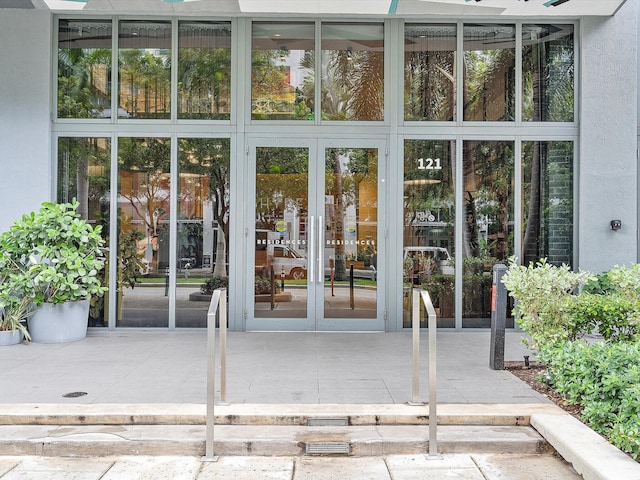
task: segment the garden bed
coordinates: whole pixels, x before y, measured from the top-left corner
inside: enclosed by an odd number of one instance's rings
[[[580,414],[581,410],[581,406],[568,404],[564,398],[548,385],[538,380],[538,377],[546,375],[548,369],[544,365],[533,362],[530,363],[529,367],[526,367],[523,362],[505,362],[505,369],[518,378],[527,384],[535,391],[543,395],[571,415],[582,421]]]

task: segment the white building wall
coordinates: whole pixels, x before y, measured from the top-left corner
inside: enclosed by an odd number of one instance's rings
[[[627,2],[614,17],[586,17],[581,21],[580,78],[580,136],[578,156],[579,193],[578,202],[578,266],[593,272],[601,272],[615,265],[630,264],[637,261],[638,200],[637,139],[638,105],[637,101],[638,83],[637,27],[638,21],[636,2]],[[610,220],[622,220],[622,228],[618,232],[610,229]]]
[[[0,231],[6,230],[16,217],[39,208],[40,202],[52,200],[50,120],[51,34],[51,14],[45,11],[29,10],[0,9],[0,185]]]

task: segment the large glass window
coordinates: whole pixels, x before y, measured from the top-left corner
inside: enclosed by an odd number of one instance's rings
[[[308,250],[311,241],[308,236],[309,230],[314,228],[308,222],[309,194],[309,149],[304,147],[258,147],[256,151],[255,238],[255,277],[254,314],[256,318],[280,317],[293,318],[307,318],[307,306],[309,291],[309,280],[307,274],[309,267],[309,258],[313,253]],[[285,277],[288,277],[288,292],[281,291],[285,284]]]
[[[572,122],[574,118],[574,44],[573,25],[564,25],[551,24],[547,25],[523,25],[522,31],[523,41],[523,82],[522,86],[523,98],[523,121],[534,121]]]
[[[117,279],[118,308],[116,327],[168,327],[169,305],[167,292],[169,267],[170,173],[170,140],[162,138],[119,138],[118,143],[118,253],[119,265]]]
[[[171,46],[171,22],[167,21],[154,22],[140,21],[119,21],[119,95],[118,118],[151,118],[155,119],[170,118],[170,94]]]
[[[178,118],[208,119],[215,120],[226,120],[230,119],[231,99],[231,25],[226,22],[222,23],[200,22],[180,22],[179,27],[178,52]]]
[[[252,29],[252,63],[251,88],[252,120],[314,120],[315,80],[314,70],[315,60],[315,25],[311,23],[284,23],[254,22]]]
[[[384,29],[382,24],[324,23],[322,27],[322,80],[321,91],[323,120],[341,120],[380,121],[384,119]]]
[[[324,318],[342,318],[346,317],[369,318],[376,318],[377,312],[378,208],[379,194],[378,190],[378,149],[353,148],[326,148],[325,153],[324,231],[324,258],[328,260],[329,272],[325,267],[324,284]]]
[[[464,29],[464,121],[515,121],[515,25],[492,24],[488,25],[465,24]]]
[[[235,180],[245,193],[255,185],[256,274],[242,285],[256,288],[253,317],[312,318],[306,303],[320,309],[320,294],[313,293],[307,272],[323,261],[328,288],[346,286],[344,274],[353,265],[356,287],[391,287],[377,277],[377,235],[390,225],[378,224],[378,194],[397,192],[400,184],[379,190],[386,178],[370,175],[380,149],[333,147],[350,138],[386,138],[389,145],[396,145],[399,134],[403,143],[403,327],[411,326],[411,289],[427,288],[438,311],[438,327],[460,327],[489,327],[492,267],[515,254],[523,264],[544,257],[553,264],[573,263],[573,175],[575,132],[575,24],[505,20],[511,23],[394,21],[391,51],[404,53],[403,68],[394,72],[393,84],[402,88],[389,103],[399,116],[396,125],[384,125],[384,75],[385,23],[376,19],[240,19],[224,21],[172,16],[147,20],[128,18],[58,18],[57,68],[58,202],[78,199],[82,216],[100,226],[119,262],[111,267],[115,305],[93,303],[90,325],[106,325],[110,309],[118,327],[205,327],[208,302],[196,300],[218,286],[227,286],[230,266],[230,194],[231,143],[250,144],[259,136],[275,140],[255,149],[256,174]],[[280,147],[279,136],[289,135],[293,123],[304,129],[304,137],[329,142],[314,150],[305,143]],[[307,259],[307,234],[311,227],[333,243]],[[279,275],[280,288],[296,299],[278,305],[264,301]],[[232,26],[237,22],[252,47],[231,52]],[[230,130],[232,91],[248,109],[235,112],[234,118],[244,124]],[[117,185],[110,182],[111,148],[118,150]],[[289,270],[271,268],[286,254],[296,259]],[[369,311],[359,310],[358,315],[377,316],[384,310],[377,297]],[[326,319],[337,316],[333,295],[322,308]],[[117,191],[117,213],[109,219],[109,193]],[[323,136],[319,124],[351,125]],[[240,53],[234,64],[247,75],[232,80],[231,58]],[[323,154],[327,176],[319,183],[309,178],[309,172],[322,173]],[[476,122],[495,122],[491,131],[480,136]],[[432,122],[426,135],[416,135],[419,122]],[[169,298],[176,297],[175,318],[169,319]],[[170,217],[175,221],[175,242],[170,244]],[[273,247],[281,241],[297,242],[290,249]],[[401,298],[398,284],[384,296]],[[551,134],[564,141],[533,141]],[[565,122],[553,128],[535,122]],[[516,119],[516,91],[522,98]],[[235,241],[247,242],[239,228]],[[107,238],[111,221],[114,226],[114,238]],[[361,122],[377,122],[373,131]],[[168,282],[176,273],[175,291]],[[455,278],[463,292],[454,292]],[[386,211],[385,219],[401,212]],[[177,143],[170,149],[170,133]],[[523,153],[515,162],[514,150]]]
[[[406,140],[404,147],[404,215],[403,242],[403,327],[411,327],[412,293],[413,287],[428,290],[437,311],[438,327],[455,327],[454,291],[455,201],[454,195],[455,173],[455,141],[423,140]],[[427,328],[426,319],[421,317],[421,327]]]
[[[554,142],[522,142],[522,171],[523,225],[521,262],[526,265],[531,261],[535,262],[541,258],[547,258],[549,262],[558,265],[563,264],[572,265],[573,261],[573,142],[565,141]]]
[[[58,36],[58,87],[57,114],[59,118],[98,118],[111,116],[111,65],[112,61],[111,48],[111,34],[112,30],[111,21],[107,20],[69,20],[61,19],[59,23]]]
[[[464,209],[465,219],[464,226],[462,259],[463,265],[463,327],[490,327],[492,268],[496,263],[505,263],[514,252],[514,202],[513,198],[514,172],[514,143],[510,141],[465,141],[463,153]]]
[[[212,292],[217,288],[228,287],[228,274],[230,186],[230,139],[210,138],[189,138],[180,140],[179,146],[178,173],[179,177],[178,188],[177,249],[176,304],[176,327],[207,327],[207,313]]]
[[[109,246],[110,181],[110,138],[58,138],[57,201],[61,203],[71,202],[75,199],[79,204],[77,211],[80,216],[93,226],[101,226],[101,235],[106,241],[105,246]],[[103,296],[91,298],[88,325],[102,327],[107,326],[109,309],[108,294]],[[103,285],[108,286],[109,259],[105,253],[106,261],[105,268],[98,273]]]
[[[433,24],[429,25],[409,25],[405,26],[404,93],[404,119],[410,121],[420,120],[431,121],[450,121],[455,120],[456,107],[455,100],[456,85],[455,76],[456,25],[449,25]]]

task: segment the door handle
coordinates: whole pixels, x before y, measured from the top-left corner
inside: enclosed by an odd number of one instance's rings
[[[315,252],[314,253],[315,233],[315,217],[311,215],[309,223],[310,228],[309,237],[309,246],[307,254],[307,267],[309,271],[308,277],[309,283],[314,283],[314,263],[313,259]]]
[[[323,217],[319,215],[318,226],[318,280],[319,284],[322,284],[324,279],[324,265],[323,261],[324,247],[324,243],[323,234],[324,230],[322,222]]]

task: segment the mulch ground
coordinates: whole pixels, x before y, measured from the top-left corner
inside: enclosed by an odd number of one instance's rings
[[[529,367],[525,367],[524,362],[505,362],[505,369],[515,376],[519,378],[530,386],[534,390],[548,398],[557,405],[575,417],[581,420],[580,414],[581,410],[579,406],[567,404],[566,400],[547,384],[537,378],[546,376],[547,370],[545,366],[531,361]]]

